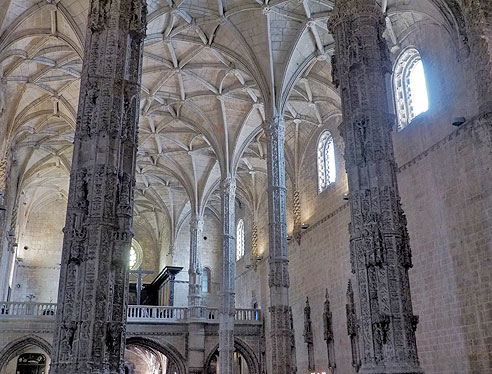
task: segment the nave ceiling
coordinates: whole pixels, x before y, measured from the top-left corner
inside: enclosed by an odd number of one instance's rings
[[[341,120],[340,101],[337,90],[332,83],[330,57],[333,53],[333,39],[326,26],[334,2],[329,0],[260,0],[176,1],[148,0],[148,25],[144,53],[139,131],[135,224],[148,228],[156,243],[161,243],[166,232],[174,238],[191,212],[203,214],[207,207],[216,216],[221,202],[217,193],[221,175],[237,174],[238,196],[256,215],[266,195],[266,145],[261,123],[274,114],[272,107],[282,111],[286,125],[286,164],[289,184],[296,184],[306,151],[314,143],[321,127],[328,127],[338,136],[336,128]],[[0,9],[0,60],[5,103],[0,125],[0,150],[4,155],[8,149],[15,149],[15,161],[20,170],[20,198],[32,209],[47,204],[57,196],[66,198],[76,117],[88,4],[89,0],[32,1],[5,0],[8,6]],[[392,52],[397,54],[401,43],[412,27],[421,22],[443,24],[453,37],[458,26],[448,21],[451,13],[443,0],[388,0],[381,3],[387,17],[387,38]]]

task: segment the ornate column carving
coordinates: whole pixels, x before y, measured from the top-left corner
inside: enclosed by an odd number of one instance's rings
[[[285,163],[284,152],[285,128],[283,121],[279,116],[265,123],[265,131],[267,138],[267,160],[268,194],[269,240],[269,278],[271,329],[270,334],[271,348],[272,374],[281,374],[290,373],[293,369],[293,359],[291,354],[292,332],[289,315],[290,311],[288,289],[289,291],[288,255],[287,251],[286,212]]]
[[[4,155],[0,160],[0,192],[1,190],[4,194],[5,193],[6,187],[6,183],[8,175],[8,160],[7,155]]]
[[[293,235],[296,240],[299,245],[301,241],[301,225],[302,227],[301,210],[300,193],[296,185],[293,194],[293,210],[294,226],[294,230]]]
[[[252,251],[251,262],[253,267],[256,272],[257,269],[257,265],[259,253],[258,250],[258,228],[256,222],[256,218],[254,218],[252,228]]]
[[[197,318],[201,317],[202,296],[201,279],[202,270],[200,256],[201,258],[201,242],[203,231],[203,220],[195,215],[192,215],[190,222],[190,261],[188,275],[189,273],[189,287],[188,304],[190,311],[192,317]]]
[[[146,4],[144,0],[92,0],[90,4],[72,165],[62,256],[58,301],[58,307],[51,374],[121,374],[123,370],[123,357],[125,345],[126,315],[128,284],[128,257],[131,243],[135,177],[142,55],[146,24]]]
[[[219,308],[219,362],[221,374],[233,374],[234,333],[235,299],[235,198],[236,183],[234,177],[229,176],[221,181],[221,197],[223,240],[221,297]]]
[[[361,361],[360,373],[422,373],[418,361],[415,334],[417,317],[413,315],[408,275],[408,271],[411,266],[411,254],[405,216],[400,203],[391,135],[391,131],[395,123],[395,117],[386,113],[385,74],[391,71],[388,50],[382,35],[385,23],[381,11],[375,0],[337,0],[329,25],[334,35],[336,56],[335,81],[339,83],[342,101],[343,122],[341,130],[345,143],[345,160],[350,193],[351,223],[349,227],[352,271],[356,274],[360,315],[359,325],[361,341]]]
[[[480,113],[490,113],[492,109],[492,41],[492,3],[488,0],[476,0],[474,1],[465,1],[464,9],[471,52],[471,58],[473,63],[471,67],[475,74],[475,79],[477,87],[477,99]]]

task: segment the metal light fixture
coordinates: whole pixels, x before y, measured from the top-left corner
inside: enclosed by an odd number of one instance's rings
[[[454,118],[452,122],[452,125],[458,127],[465,123],[466,121],[465,117],[456,117],[458,118]]]

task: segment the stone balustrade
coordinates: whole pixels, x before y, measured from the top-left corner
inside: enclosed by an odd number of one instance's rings
[[[4,302],[0,304],[0,318],[10,317],[17,318],[24,318],[50,316],[54,316],[56,312],[57,304],[53,303],[46,303],[24,302]]]
[[[197,307],[190,308],[186,307],[162,306],[134,305],[129,305],[127,311],[127,323],[161,322],[165,323],[174,322],[185,322],[190,319],[196,318],[210,322],[219,322],[219,313],[217,308]],[[0,319],[5,318],[44,318],[56,315],[57,303],[17,302],[4,302],[0,304]],[[236,309],[235,318],[235,322],[244,322],[261,324],[261,310],[257,309]]]

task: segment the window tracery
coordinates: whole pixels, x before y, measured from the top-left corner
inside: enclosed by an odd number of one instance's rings
[[[335,182],[336,178],[336,169],[335,160],[334,143],[333,138],[330,132],[326,130],[321,135],[318,141],[317,152],[318,180],[318,192],[320,193],[324,191],[329,185]]]
[[[420,54],[416,48],[408,48],[399,57],[395,65],[393,82],[396,108],[396,112],[398,120],[398,130],[401,130],[411,123],[412,120],[420,114],[428,110],[428,95],[425,75],[423,63]]]
[[[130,270],[135,270],[139,268],[141,266],[143,258],[143,253],[142,248],[138,242],[134,239],[132,239],[131,247],[129,253],[129,265],[128,265]]]
[[[237,224],[236,233],[236,260],[240,260],[244,255],[245,251],[245,241],[244,224],[244,220],[240,219]]]

